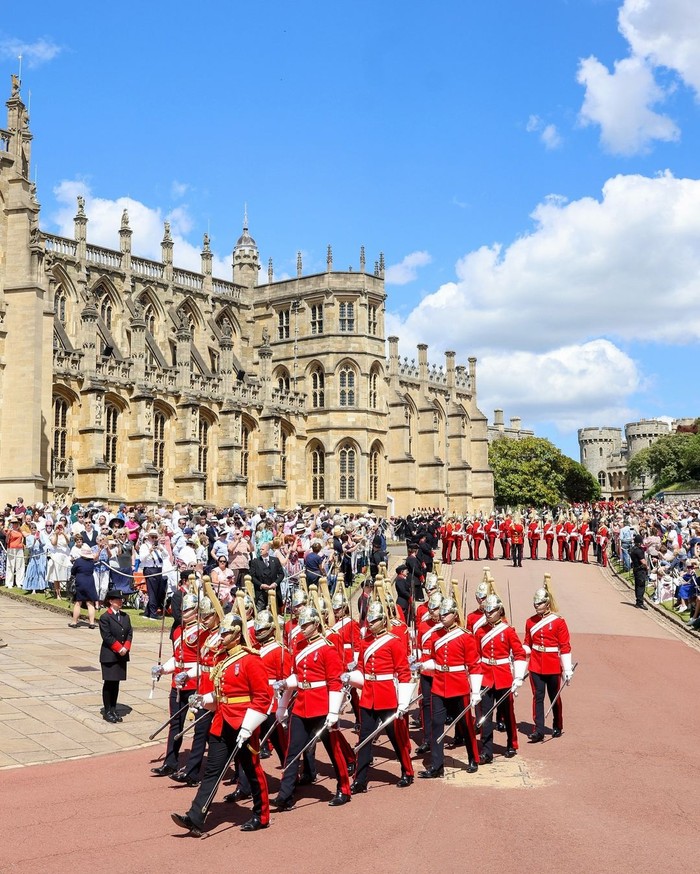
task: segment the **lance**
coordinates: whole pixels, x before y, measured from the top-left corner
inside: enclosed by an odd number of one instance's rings
[[[555,696],[550,705],[550,706],[545,715],[545,718],[547,718],[551,712],[555,704],[561,695],[563,691],[570,683],[570,678],[561,686]],[[572,677],[578,665],[577,661],[572,668]]]
[[[452,725],[456,725],[466,714],[471,709],[473,714],[473,707],[471,703],[463,709],[457,717],[452,720]],[[442,734],[437,738],[436,742],[440,743],[448,733],[450,726],[447,726],[444,730]],[[481,699],[481,694],[479,697],[479,702]]]
[[[153,733],[149,736],[149,740],[154,740],[157,735],[161,732],[181,713],[188,708],[189,704],[187,703],[177,711],[167,720]]]
[[[483,715],[476,723],[477,728],[480,728],[484,723],[491,715],[500,705],[507,697],[512,692],[512,686],[497,700],[487,713]],[[524,675],[523,680],[528,676],[528,672]]]
[[[164,630],[165,618],[166,611],[164,606],[161,624],[157,666],[160,667],[162,663],[162,654]],[[149,695],[149,700],[153,698],[157,680],[160,678],[160,673],[157,677],[153,677],[151,689]]]

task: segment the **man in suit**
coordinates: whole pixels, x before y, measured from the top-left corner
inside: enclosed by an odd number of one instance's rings
[[[270,554],[270,544],[266,542],[260,545],[260,558],[254,559],[250,562],[249,571],[254,585],[256,605],[257,609],[265,609],[268,604],[268,597],[271,590],[276,594],[278,610],[282,608],[282,599],[280,589],[280,585],[284,578],[284,571],[278,558]]]

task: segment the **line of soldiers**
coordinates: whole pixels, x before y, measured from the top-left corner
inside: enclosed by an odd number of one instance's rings
[[[527,539],[530,560],[538,560],[541,540],[545,546],[545,561],[555,561],[554,549],[556,543],[558,560],[590,564],[591,550],[597,562],[607,566],[607,551],[610,533],[604,520],[593,525],[588,514],[584,513],[580,520],[571,515],[561,514],[556,523],[550,514],[543,519],[533,512],[529,517],[524,517],[519,513],[500,515],[493,513],[488,518],[449,516],[445,517],[438,530],[441,543],[442,564],[449,564],[466,560],[480,561],[483,546],[486,561],[496,560],[496,542],[500,543],[502,560],[513,560],[513,567],[521,567]],[[468,554],[462,557],[463,545],[467,546]]]
[[[206,576],[182,596],[182,624],[173,631],[174,657],[153,667],[153,682],[166,673],[172,676],[170,703],[169,735],[165,762],[152,772],[199,788],[186,814],[172,813],[173,822],[198,837],[222,779],[235,764],[239,786],[223,800],[241,803],[252,798],[252,815],[240,828],[250,832],[269,826],[271,805],[279,812],[292,810],[299,790],[316,780],[315,745],[322,742],[335,772],[336,790],[328,805],[335,808],[368,791],[373,739],[386,732],[402,769],[396,787],[406,789],[414,783],[408,712],[419,701],[423,739],[416,752],[430,756],[429,765],[417,775],[424,779],[443,777],[446,727],[455,726],[454,746],[463,743],[467,749],[469,774],[494,761],[494,715],[507,731],[506,758],[517,755],[518,744],[513,699],[529,673],[533,694],[533,744],[544,739],[546,693],[554,705],[553,737],[562,735],[561,691],[573,675],[569,635],[565,620],[558,615],[548,579],[534,597],[535,614],[527,620],[523,643],[507,620],[488,568],[477,590],[477,609],[465,617],[456,580],[450,585],[434,573],[427,579],[428,602],[409,605],[410,628],[394,599],[383,572],[375,581],[363,627],[352,615],[352,606],[341,586],[331,598],[325,579],[307,588],[303,579],[291,598],[290,617],[282,629],[273,597],[268,608],[255,614],[254,602],[238,591],[234,611],[224,615]],[[269,738],[278,754],[282,771],[278,794],[271,800],[262,764]],[[338,725],[347,703],[351,705],[360,739],[353,749]],[[188,730],[188,712],[195,715],[193,745],[184,768],[178,769],[181,738]],[[207,741],[208,753],[201,782],[198,777]]]

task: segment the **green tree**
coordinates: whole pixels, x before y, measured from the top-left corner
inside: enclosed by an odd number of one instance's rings
[[[568,459],[550,441],[543,438],[530,437],[522,440],[499,439],[490,444],[489,451],[489,462],[494,472],[495,503],[501,506],[511,506],[530,505],[539,507],[545,504],[556,505],[565,493],[565,479]]]
[[[696,449],[698,435],[686,434],[669,434],[661,438],[635,455],[628,464],[628,470],[631,480],[638,480],[642,474],[650,474],[657,489],[691,478],[690,469],[695,469],[697,461],[700,457],[700,448]]]
[[[570,502],[590,502],[598,500],[601,494],[600,485],[590,472],[579,463],[565,456],[566,463],[564,483],[564,493]]]

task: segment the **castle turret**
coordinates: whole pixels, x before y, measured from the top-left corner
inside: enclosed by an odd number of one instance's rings
[[[247,209],[244,214],[243,233],[239,238],[233,250],[233,283],[252,289],[256,287],[258,280],[258,273],[261,268],[259,253],[256,242],[249,234],[247,213]]]

